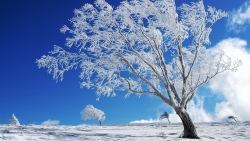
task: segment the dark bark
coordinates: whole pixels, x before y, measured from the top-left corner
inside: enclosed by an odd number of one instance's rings
[[[194,125],[192,120],[189,115],[184,108],[176,108],[175,110],[176,112],[179,116],[180,117],[183,124],[184,129],[184,133],[182,137],[183,138],[199,139],[201,138],[197,135],[196,128]]]
[[[171,123],[169,119],[170,118],[167,118],[169,122],[170,123]]]
[[[99,120],[100,126],[102,126],[102,122],[100,121]]]

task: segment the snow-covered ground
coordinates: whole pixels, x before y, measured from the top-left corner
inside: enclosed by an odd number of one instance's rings
[[[150,141],[188,141],[192,139],[186,139],[178,138],[182,132],[182,127],[181,123],[167,124],[169,123],[156,123],[154,124],[137,124],[119,125],[97,126],[92,125],[70,126],[54,126],[32,125],[11,126],[9,125],[0,125],[0,141],[6,140],[9,141],[15,140],[22,141],[87,141]],[[239,141],[241,140],[250,141],[250,122],[241,122],[236,123],[230,122],[226,122],[222,123],[196,123],[197,130],[198,134],[202,139],[200,139],[204,141],[213,140],[220,140],[231,141],[229,140]]]

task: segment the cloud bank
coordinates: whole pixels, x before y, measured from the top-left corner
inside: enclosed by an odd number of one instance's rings
[[[143,120],[145,119],[132,121],[129,123],[166,123],[167,122],[168,124],[168,120],[166,119],[154,119],[150,118],[149,120]]]
[[[241,6],[236,10],[234,10],[230,12],[229,13],[228,23],[230,30],[232,30],[236,32],[238,32],[245,31],[245,30],[247,26],[250,22],[250,2],[249,0],[247,1]]]
[[[247,41],[237,38],[228,38],[218,43],[215,47],[211,48],[211,50],[223,50],[226,56],[231,57],[232,61],[240,59],[243,65],[239,67],[236,72],[227,71],[218,75],[218,76],[213,79],[208,83],[207,88],[212,91],[213,94],[219,97],[223,97],[223,101],[216,104],[214,113],[209,113],[204,109],[203,104],[204,100],[198,96],[196,103],[192,102],[189,104],[188,111],[190,115],[194,122],[203,122],[222,121],[226,121],[228,116],[236,116],[239,120],[244,121],[250,121],[250,113],[249,109],[250,105],[249,99],[250,101],[250,74],[249,76],[250,68],[250,54],[247,48]]]
[[[47,120],[43,122],[42,121],[42,125],[47,125],[48,126],[53,125],[57,125],[61,122],[58,120],[53,120],[49,119]]]
[[[225,101],[216,104],[215,112],[215,116],[218,121],[220,121],[226,118],[231,115],[237,116],[239,120],[250,120],[250,113],[249,109],[250,105],[249,99],[250,101],[250,74],[249,76],[250,68],[250,54],[248,50],[246,49],[247,43],[246,41],[236,38],[230,38],[225,40],[224,40],[217,44],[214,48],[215,49],[220,49],[224,51],[226,55],[230,56],[233,60],[239,59],[241,60],[243,64],[242,66],[238,68],[238,71],[234,72],[227,71],[217,76],[215,79],[211,80],[208,87],[215,93],[223,96]]]

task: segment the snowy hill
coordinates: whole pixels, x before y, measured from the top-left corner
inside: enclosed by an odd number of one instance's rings
[[[182,123],[175,123],[171,124],[165,123],[158,123],[154,124],[150,124],[138,124],[116,125],[98,126],[92,125],[70,126],[54,126],[32,125],[11,126],[9,125],[0,125],[0,141],[12,141],[16,140],[21,141],[27,141],[25,140],[35,141],[81,141],[85,140],[90,141],[129,141],[127,140],[134,141],[179,141],[183,140],[188,141],[192,139],[184,139],[178,138],[182,132]],[[230,122],[225,122],[223,123],[200,123],[196,124],[198,134],[203,141],[218,140],[244,140],[249,141],[250,137],[250,122],[241,122],[236,123]]]

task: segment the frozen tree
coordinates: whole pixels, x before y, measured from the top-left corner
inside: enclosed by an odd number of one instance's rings
[[[166,112],[164,112],[160,117],[160,119],[166,119],[167,118],[170,124],[169,118],[169,114]]]
[[[82,119],[84,120],[97,119],[99,121],[100,125],[102,125],[102,121],[106,120],[105,119],[105,113],[102,111],[96,108],[92,105],[87,105],[86,108],[81,111]]]
[[[71,33],[70,37],[66,38],[66,44],[69,48],[75,47],[72,52],[64,50],[62,47],[54,46],[54,50],[36,60],[39,68],[47,68],[47,72],[52,75],[55,80],[63,80],[63,74],[71,69],[81,68],[80,76],[81,81],[80,86],[96,90],[97,100],[102,96],[115,96],[118,91],[127,91],[126,98],[131,94],[141,95],[146,94],[153,95],[160,98],[164,102],[172,107],[180,118],[184,127],[183,138],[199,138],[196,132],[196,129],[187,111],[186,111],[188,102],[193,98],[198,88],[219,74],[227,70],[235,71],[237,67],[241,65],[241,61],[233,61],[220,50],[212,51],[205,47],[210,44],[209,35],[212,30],[211,28],[217,20],[227,16],[227,13],[210,6],[205,8],[202,0],[188,4],[183,4],[177,7],[174,0],[138,0],[122,1],[118,7],[114,8],[103,0],[98,0],[93,4],[86,4],[79,9],[74,9],[74,16],[70,20],[72,27],[64,25],[60,31],[63,33]]]
[[[228,116],[228,119],[232,119],[236,122],[240,121],[238,120],[237,117],[232,116]]]
[[[15,116],[13,112],[12,117],[12,119],[10,119],[8,124],[11,125],[15,125],[19,126],[20,125],[19,121]]]

